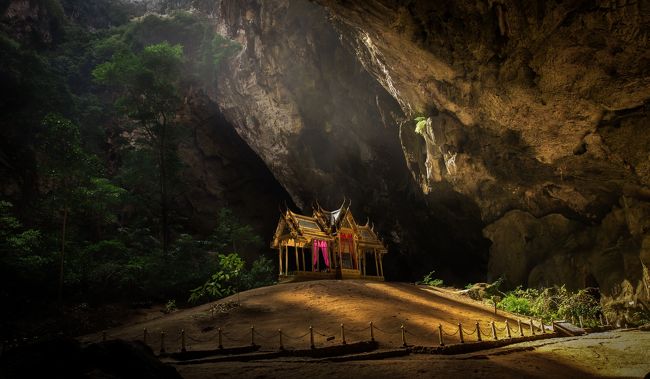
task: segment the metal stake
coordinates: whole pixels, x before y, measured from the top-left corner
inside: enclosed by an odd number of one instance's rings
[[[315,348],[314,341],[313,330],[312,326],[309,326],[310,340],[310,348],[313,349]]]

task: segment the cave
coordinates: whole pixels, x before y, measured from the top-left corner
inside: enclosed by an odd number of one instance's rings
[[[313,246],[297,229],[280,246],[273,238],[279,216],[312,214],[315,208],[335,209],[344,203],[351,214],[366,216],[382,250],[383,268],[369,267],[370,274],[390,283],[440,283],[483,293],[498,284],[500,295],[491,294],[495,309],[507,291],[545,291],[551,288],[594,295],[600,314],[621,325],[650,315],[650,1],[554,1],[296,0],[8,0],[0,3],[0,82],[2,86],[0,133],[0,213],[3,287],[22,282],[21,291],[0,290],[0,298],[22,312],[2,312],[1,336],[19,338],[13,330],[45,328],[33,311],[46,303],[64,329],[66,314],[111,303],[185,305],[188,292],[195,294],[227,261],[229,252],[239,254],[241,265],[290,277],[275,249]],[[75,331],[79,335],[111,326],[104,320]],[[138,85],[151,87],[146,94],[133,95]],[[48,131],[62,133],[54,144]],[[330,268],[319,254],[316,265]],[[352,260],[345,269],[362,269]],[[341,238],[328,230],[329,242]],[[249,313],[266,313],[262,305]]]

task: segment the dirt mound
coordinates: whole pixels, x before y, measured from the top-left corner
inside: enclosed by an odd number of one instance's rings
[[[313,327],[316,346],[324,346],[341,343],[341,324],[345,325],[346,339],[351,342],[368,340],[370,336],[369,323],[373,321],[375,337],[383,347],[397,348],[402,345],[401,326],[405,325],[408,344],[433,345],[438,344],[437,333],[439,323],[447,333],[452,334],[457,331],[459,321],[469,331],[474,331],[477,320],[486,334],[490,332],[489,322],[496,321],[503,335],[504,320],[508,318],[513,331],[517,324],[516,317],[500,312],[495,316],[493,308],[463,296],[456,295],[454,291],[407,284],[348,280],[344,281],[324,280],[307,282],[283,284],[255,289],[240,294],[238,306],[221,306],[227,304],[237,303],[238,297],[234,296],[212,303],[176,312],[163,317],[134,325],[129,325],[107,331],[109,338],[143,339],[144,329],[148,331],[147,342],[156,350],[160,349],[160,333],[165,332],[164,348],[167,352],[178,351],[181,346],[180,331],[184,329],[187,349],[209,349],[217,346],[218,328],[223,329],[223,346],[230,347],[251,344],[251,325],[255,327],[255,344],[272,347],[278,344],[278,329],[282,329],[284,346],[291,348],[303,348],[309,345],[309,326]],[[448,343],[459,342],[459,335],[445,336]],[[84,338],[89,342],[101,339],[100,333]],[[466,341],[476,337],[466,336]]]

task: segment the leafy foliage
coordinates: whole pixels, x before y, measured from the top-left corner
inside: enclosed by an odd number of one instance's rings
[[[531,288],[525,289],[519,287],[512,291],[507,292],[501,301],[497,304],[498,308],[511,312],[543,319],[549,321],[563,319],[578,319],[581,315],[586,325],[591,326],[596,325],[602,309],[598,300],[586,289],[582,289],[575,292],[568,291],[564,285],[559,287],[545,288],[540,290]]]
[[[444,283],[442,279],[433,278],[433,276],[435,272],[435,270],[433,270],[426,275],[425,275],[421,281],[416,282],[416,284],[421,284],[428,285],[434,287],[441,287],[445,284]]]
[[[425,133],[427,122],[427,118],[422,116],[421,116],[414,118],[415,124],[416,122],[415,132],[421,135],[424,135]]]

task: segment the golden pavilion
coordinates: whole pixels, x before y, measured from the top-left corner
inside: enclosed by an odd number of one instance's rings
[[[279,278],[280,282],[325,279],[361,279],[384,280],[383,265],[383,257],[387,252],[385,245],[375,232],[369,220],[363,225],[357,224],[350,210],[350,202],[346,207],[345,200],[339,209],[332,211],[324,210],[317,202],[313,207],[313,216],[301,215],[288,209],[282,211],[275,233],[271,242],[271,248],[278,249],[279,267]]]

